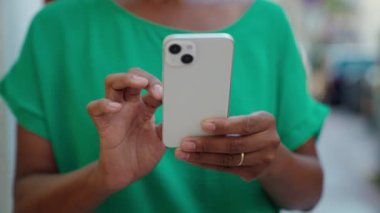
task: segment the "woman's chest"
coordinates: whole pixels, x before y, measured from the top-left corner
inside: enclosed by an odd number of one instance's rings
[[[104,80],[108,74],[125,72],[134,67],[138,67],[150,73],[159,79],[162,79],[162,40],[166,35],[149,35],[142,33],[136,35],[123,39],[119,36],[115,36],[113,41],[107,40],[101,43],[93,43],[89,39],[87,44],[82,48],[78,48],[71,53],[76,56],[64,62],[65,71],[60,73],[60,80],[61,88],[66,90],[65,94],[73,107],[83,108],[86,103],[92,100],[104,97]],[[260,42],[248,42],[243,39],[235,38],[235,49],[233,63],[231,82],[230,105],[230,114],[233,115],[250,113],[259,110],[265,110],[275,113],[277,88],[278,84],[276,63],[271,56],[271,52]]]
[[[85,164],[96,158],[98,149],[97,131],[86,111],[86,105],[93,100],[104,98],[104,79],[110,74],[115,73],[126,72],[133,67],[140,67],[158,78],[162,80],[162,40],[165,35],[149,35],[141,32],[127,38],[115,35],[114,40],[109,40],[111,35],[105,36],[95,35],[85,41],[81,47],[69,48],[70,57],[64,57],[60,67],[54,73],[48,88],[44,88],[45,98],[50,101],[45,103],[45,109],[51,116],[49,122],[50,126],[54,126],[51,130],[55,141],[62,145],[59,149],[64,149],[78,157],[77,163]],[[252,113],[259,110],[263,110],[276,113],[277,82],[275,62],[268,60],[270,52],[265,50],[260,42],[254,43],[245,43],[244,39],[236,38],[235,43],[235,50],[231,82],[230,103],[230,115],[242,115]],[[162,122],[162,108],[156,112],[156,122]],[[103,42],[94,42],[97,36],[108,39]],[[56,89],[60,88],[58,93],[48,92]],[[87,153],[87,157],[83,157],[83,153]]]

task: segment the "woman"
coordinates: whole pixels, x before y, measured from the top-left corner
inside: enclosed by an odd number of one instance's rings
[[[15,186],[16,212],[252,212],[278,212],[280,208],[308,210],[315,206],[321,195],[323,177],[315,146],[316,138],[327,114],[327,109],[312,99],[306,91],[305,75],[292,33],[284,13],[277,5],[265,0],[251,2],[239,1],[212,1],[208,2],[177,0],[80,0],[61,0],[49,5],[36,16],[30,28],[20,58],[1,84],[1,91],[18,120],[18,138],[17,171]],[[161,112],[162,88],[160,83],[161,73],[161,51],[163,37],[173,33],[188,33],[193,32],[226,32],[234,37],[236,48],[232,79],[230,118],[207,118],[202,125],[203,130],[219,135],[212,137],[192,136],[183,140],[181,147],[175,150],[165,148],[161,140]],[[240,134],[240,137],[226,137],[227,134]],[[142,89],[148,90],[144,96],[139,95]]]

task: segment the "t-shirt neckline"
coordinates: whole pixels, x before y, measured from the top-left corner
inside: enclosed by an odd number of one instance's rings
[[[137,15],[124,8],[120,5],[114,0],[104,0],[109,3],[111,7],[129,18],[137,23],[150,27],[155,28],[162,31],[166,31],[170,33],[213,33],[226,32],[230,32],[237,28],[241,25],[243,25],[242,23],[246,21],[251,20],[250,18],[251,14],[254,14],[258,4],[260,0],[254,0],[251,4],[243,13],[238,19],[226,26],[219,29],[213,30],[191,30],[173,27],[154,22],[145,18],[137,16]]]

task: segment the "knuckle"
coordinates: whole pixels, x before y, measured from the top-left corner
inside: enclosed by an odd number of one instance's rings
[[[239,153],[246,152],[247,149],[246,144],[242,139],[238,139],[233,141],[228,142],[228,151],[231,153]]]
[[[230,166],[234,164],[234,156],[232,155],[225,155],[221,157],[220,160],[220,164],[226,166]]]
[[[104,81],[104,83],[106,86],[110,86],[112,83],[112,81],[114,74],[110,74],[108,75],[107,75]]]
[[[278,134],[276,130],[270,130],[266,132],[267,139],[268,145],[269,143],[269,147],[276,148],[281,144],[281,140],[279,135]]]
[[[262,161],[262,162],[267,165],[271,163],[273,161],[274,157],[275,157],[273,153],[272,153],[265,155],[265,156]]]

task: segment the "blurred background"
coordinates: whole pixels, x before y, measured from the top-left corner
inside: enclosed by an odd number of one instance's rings
[[[317,213],[343,212],[348,213],[376,213],[380,212],[380,80],[380,0],[277,0],[287,11],[293,26],[308,72],[310,92],[319,100],[332,106],[332,112],[326,123],[318,145],[321,161],[325,169],[325,189],[321,202],[312,212]],[[5,74],[17,57],[26,31],[32,17],[44,4],[44,0],[0,0],[0,79]],[[12,185],[14,162],[14,119],[6,109],[4,102],[0,98],[0,212],[12,212]]]
[[[380,0],[279,0],[278,2],[284,6],[287,11],[293,25],[308,71],[310,92],[318,99],[332,106],[332,112],[326,123],[318,145],[321,161],[325,170],[325,190],[321,202],[312,212],[317,213],[343,212],[348,213],[380,213],[380,192],[379,188],[380,154],[380,70],[379,66],[380,54]]]

